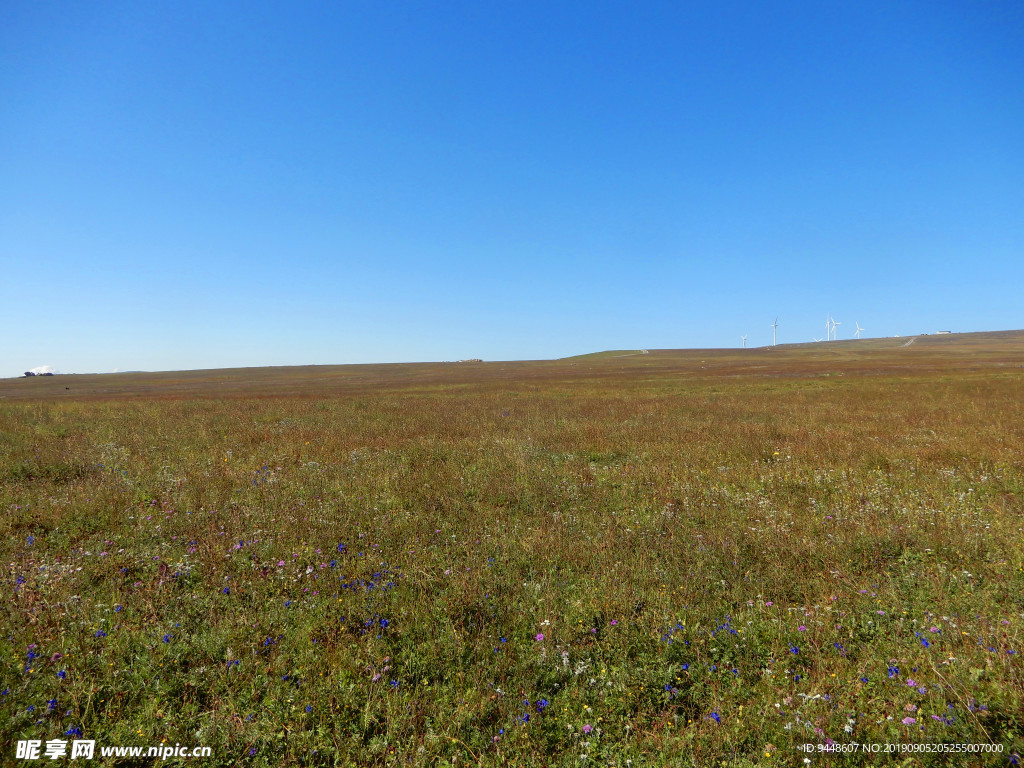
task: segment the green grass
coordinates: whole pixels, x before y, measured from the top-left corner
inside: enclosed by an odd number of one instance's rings
[[[957,764],[1004,765],[1022,749],[1024,621],[1024,429],[1018,349],[1001,343],[971,355],[946,354],[920,340],[908,349],[849,353],[838,364],[822,350],[668,353],[598,360],[586,371],[560,361],[459,366],[383,366],[55,378],[26,396],[33,379],[0,384],[0,496],[8,592],[0,617],[3,744],[56,738],[75,728],[104,745],[207,744],[215,755],[203,765],[712,765],[800,764],[802,743],[997,743],[1003,754],[957,756]],[[813,763],[858,765],[864,756],[813,756]],[[912,764],[949,765],[949,756],[921,754]]]

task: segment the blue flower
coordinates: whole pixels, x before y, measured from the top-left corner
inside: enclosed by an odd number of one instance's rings
[[[312,712],[312,708],[313,709],[311,705],[307,705],[304,710],[308,713]]]
[[[868,683],[869,681],[870,680],[866,677],[861,677],[860,680],[864,683]]]
[[[711,718],[712,719],[716,721],[716,723],[720,723],[720,717],[718,713],[716,712],[712,712],[710,716]]]
[[[550,704],[547,700],[543,698],[537,701],[536,705],[538,712],[542,712]]]
[[[799,649],[798,647],[794,645],[789,648],[790,652],[795,655],[799,653]]]
[[[900,671],[898,667],[894,666],[888,666],[888,674],[889,678],[896,677]]]
[[[102,630],[97,630],[96,634],[95,632],[95,637],[96,637],[100,638],[108,636],[106,632]]]
[[[165,643],[169,643],[171,639],[171,637],[169,634],[165,634],[161,640]]]
[[[385,628],[389,626],[389,620],[385,619],[381,619],[380,622],[381,627]]]
[[[31,547],[34,543],[34,536],[29,535],[28,537],[27,535],[27,545]]]
[[[116,605],[114,609],[115,612],[120,612],[123,610],[123,606],[121,605]]]
[[[78,737],[80,738],[83,734],[81,727],[77,726],[73,726],[65,732],[65,735]]]
[[[57,674],[58,678],[62,679],[62,680],[66,678],[67,674],[65,670],[61,670],[57,672]]]
[[[229,595],[230,593],[230,591],[228,587],[224,587],[222,591],[222,594]]]
[[[33,712],[35,710],[35,706],[33,705],[29,705],[26,711],[29,713]]]

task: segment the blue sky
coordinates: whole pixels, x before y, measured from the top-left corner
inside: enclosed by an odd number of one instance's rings
[[[8,3],[0,13],[0,297],[3,308],[0,377],[45,364],[66,372],[425,360],[550,358],[613,348],[680,348],[766,344],[778,314],[780,343],[821,337],[826,312],[841,321],[840,339],[859,321],[867,336],[1024,327],[1024,45],[1024,7],[1018,2],[563,3],[195,2]]]

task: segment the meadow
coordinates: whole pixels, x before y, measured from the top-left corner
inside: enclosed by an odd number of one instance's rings
[[[88,738],[105,745],[210,745],[213,757],[163,765],[344,766],[522,765],[541,766],[1013,765],[1024,748],[1024,333],[845,342],[752,350],[628,351],[554,361],[329,367],[0,380],[0,494],[6,591],[0,618],[0,763],[13,763],[16,740]],[[1001,752],[803,753],[798,745],[799,744],[993,745]]]

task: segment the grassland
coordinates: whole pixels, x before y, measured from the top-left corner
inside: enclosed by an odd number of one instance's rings
[[[181,765],[802,765],[802,743],[994,744],[1002,753],[877,755],[873,763],[1008,765],[1024,746],[1024,332],[843,342],[767,349],[626,352],[538,362],[348,366],[54,377],[0,381],[0,494],[7,590],[0,619],[2,763],[12,762],[15,740],[86,737],[108,745],[209,745],[214,758]],[[814,754],[812,765],[864,765],[864,754]]]

